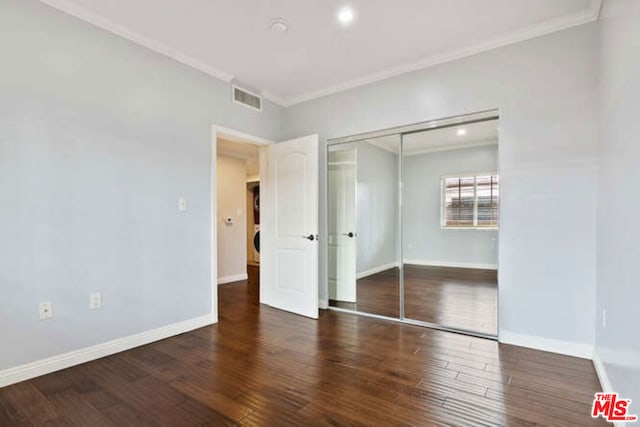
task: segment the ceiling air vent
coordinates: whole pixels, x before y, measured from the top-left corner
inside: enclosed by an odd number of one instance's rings
[[[237,103],[257,111],[262,111],[262,97],[259,96],[253,93],[234,85],[232,86],[233,94],[233,101]]]

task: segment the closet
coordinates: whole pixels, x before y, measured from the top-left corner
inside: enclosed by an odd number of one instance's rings
[[[476,114],[440,120],[332,140],[327,145],[328,294],[330,308],[398,320],[409,323],[486,337],[497,337],[499,216],[501,183],[498,165],[499,116],[495,110]]]

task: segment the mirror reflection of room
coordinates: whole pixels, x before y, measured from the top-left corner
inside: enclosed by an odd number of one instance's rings
[[[497,335],[497,267],[499,212],[498,135],[498,120],[492,120],[442,128],[403,135],[403,205],[404,313],[405,318],[488,335]]]
[[[399,218],[399,167],[400,135],[384,137],[330,146],[328,150],[329,260],[329,306],[389,317],[399,318],[400,312]]]
[[[500,177],[498,171],[498,118],[483,118],[474,122],[449,123],[444,126],[332,145],[328,149],[329,303],[331,307],[372,314],[487,336],[497,336],[497,269]]]

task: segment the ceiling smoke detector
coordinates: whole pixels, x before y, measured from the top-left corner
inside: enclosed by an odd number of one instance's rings
[[[273,32],[280,33],[285,33],[289,30],[289,25],[287,21],[283,19],[279,18],[273,20],[270,27]]]

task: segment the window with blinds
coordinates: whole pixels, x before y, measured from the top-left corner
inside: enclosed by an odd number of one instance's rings
[[[442,207],[441,226],[447,228],[497,228],[499,211],[499,176],[495,174],[479,174],[463,176],[442,178]]]

